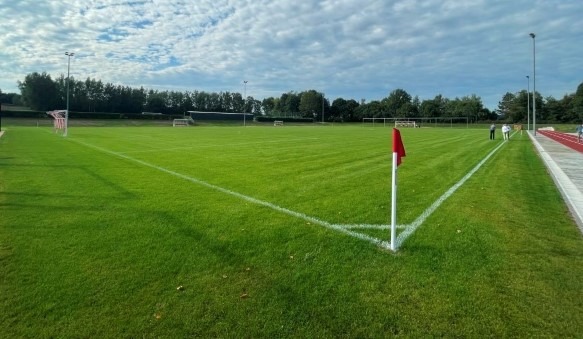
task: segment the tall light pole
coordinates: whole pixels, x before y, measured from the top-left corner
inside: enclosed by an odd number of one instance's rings
[[[246,86],[248,82],[247,80],[244,80],[244,108],[243,112],[244,118],[244,126],[246,126],[246,105],[247,101],[246,90]]]
[[[532,39],[533,43],[533,100],[533,132],[536,137],[536,69],[535,64],[536,66],[535,49],[535,36],[537,36],[533,33],[529,34]]]
[[[527,74],[526,79],[527,77],[527,131],[531,130],[530,129],[530,78]]]
[[[70,69],[70,60],[73,55],[74,57],[74,52],[65,52],[65,56],[66,54],[68,58],[67,77],[67,85],[66,104],[66,108],[64,132],[64,136],[66,137],[68,132],[68,126],[69,106],[69,97]]]

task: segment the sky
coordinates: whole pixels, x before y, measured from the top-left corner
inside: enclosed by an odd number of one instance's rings
[[[324,93],[327,99],[381,100],[398,88],[422,100],[431,99],[440,94],[449,99],[478,95],[486,108],[495,109],[506,92],[514,93],[534,87],[543,97],[552,96],[557,99],[574,92],[583,79],[583,0],[388,0],[384,1],[346,0],[0,0],[0,91],[19,93],[17,82],[32,72],[45,72],[54,77],[67,74],[69,64],[71,77],[81,81],[90,78],[117,85],[174,91],[239,92],[260,100],[292,91],[299,92],[312,89]],[[70,60],[64,52],[74,53]]]

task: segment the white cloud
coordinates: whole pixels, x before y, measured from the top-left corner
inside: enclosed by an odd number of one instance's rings
[[[439,94],[452,98],[473,94],[480,96],[488,107],[493,109],[506,91],[515,92],[525,88],[525,76],[532,72],[532,42],[527,33],[537,32],[537,89],[545,96],[561,97],[568,92],[572,93],[583,80],[580,62],[583,49],[580,45],[583,27],[579,18],[583,10],[583,2],[572,0],[558,2],[540,1],[446,1],[428,0],[370,1],[214,0],[181,1],[159,0],[92,0],[29,1],[0,0],[0,31],[6,32],[0,36],[0,88],[4,91],[16,91],[16,82],[31,72],[47,72],[54,76],[66,73],[67,60],[64,51],[76,52],[71,64],[72,76],[82,79],[89,77],[126,85],[181,90],[242,91],[242,80],[248,80],[247,91],[253,97],[278,96],[284,91],[314,89],[324,92],[329,98],[380,99],[396,88],[402,88],[424,100]]]

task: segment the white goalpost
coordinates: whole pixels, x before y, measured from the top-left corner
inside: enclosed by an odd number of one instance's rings
[[[372,118],[362,118],[362,122],[364,126],[370,126],[374,127],[378,126],[385,127],[411,127],[415,128],[426,127],[464,127],[469,128],[469,117],[406,117],[396,118],[374,117]]]
[[[52,110],[54,111],[50,111],[46,112],[46,114],[52,116],[54,119],[53,123],[54,131],[57,134],[60,130],[64,133],[66,126],[66,120],[65,115],[67,111],[65,110]]]
[[[173,119],[173,127],[177,127],[184,126],[188,127],[190,124],[192,120],[190,119]]]
[[[402,121],[396,120],[394,124],[394,126],[395,128],[400,127],[409,127],[416,128],[417,126],[417,125],[415,121]]]
[[[372,123],[372,126],[379,125],[382,123],[382,126],[396,127],[411,127],[415,128],[420,126],[414,119],[420,119],[418,118],[413,118],[409,119],[405,118],[383,118],[377,117],[379,118],[363,118],[363,124]]]

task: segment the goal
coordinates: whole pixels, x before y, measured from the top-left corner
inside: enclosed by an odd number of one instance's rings
[[[190,126],[189,125],[191,121],[190,119],[174,119],[173,122],[173,127],[188,126]]]
[[[57,133],[61,131],[66,134],[67,122],[65,116],[67,111],[65,110],[52,110],[54,111],[50,111],[46,112],[46,114],[52,116],[54,119],[53,125],[54,129],[54,132]]]
[[[397,127],[409,127],[416,128],[417,126],[416,122],[414,121],[402,121],[396,120],[394,124],[396,128]]]

